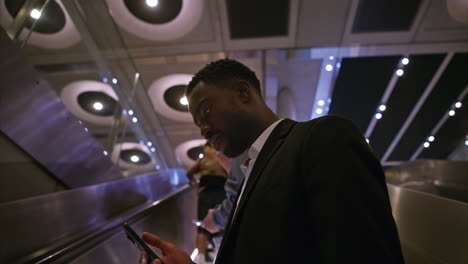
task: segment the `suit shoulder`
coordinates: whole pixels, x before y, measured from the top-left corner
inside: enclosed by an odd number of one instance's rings
[[[306,122],[301,122],[299,123],[299,127],[307,130],[316,128],[318,129],[335,128],[342,127],[340,128],[349,127],[357,128],[355,124],[350,120],[340,116],[334,115],[327,115],[322,117],[316,118]]]

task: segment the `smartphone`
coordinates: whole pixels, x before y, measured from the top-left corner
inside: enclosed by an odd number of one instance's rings
[[[145,251],[147,253],[148,257],[148,263],[152,263],[154,260],[159,259],[164,264],[157,254],[148,246],[128,224],[129,223],[125,223],[122,225],[125,232],[126,234],[128,239],[141,251]]]

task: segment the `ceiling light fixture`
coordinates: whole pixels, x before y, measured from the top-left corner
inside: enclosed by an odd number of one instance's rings
[[[316,113],[320,115],[321,113],[322,115],[323,110],[321,108],[317,108],[316,111]]]
[[[128,110],[128,114],[131,115],[135,114],[134,113],[133,110],[129,109],[131,110]]]
[[[430,144],[429,142],[424,142],[424,145],[423,143],[424,148],[429,148]]]
[[[155,152],[157,150],[153,147],[149,150],[151,150],[151,152]]]
[[[455,115],[455,111],[454,110],[450,110],[448,114],[450,115],[448,116],[454,116]]]
[[[334,60],[334,56],[329,56],[330,61],[331,60]]]
[[[380,120],[382,118],[382,114],[380,113],[376,113],[375,116],[376,119]]]
[[[180,101],[180,104],[185,106],[188,105],[188,100],[186,96],[182,96],[184,97],[181,97],[179,101]]]
[[[118,82],[117,78],[112,78],[112,82],[113,84],[117,84]]]
[[[466,140],[465,141],[465,145],[468,146],[468,139]]]
[[[328,70],[329,72],[333,70],[333,66],[331,64],[327,64],[325,68],[327,72]]]
[[[137,123],[138,121],[137,117],[133,117],[132,120],[133,123]]]
[[[456,108],[461,108],[462,104],[461,102],[456,102],[455,105]]]
[[[396,75],[398,76],[402,76],[404,73],[405,72],[401,69],[399,69],[396,71]]]
[[[159,1],[157,0],[146,0],[146,4],[150,7],[156,7],[159,3]]]
[[[106,157],[108,154],[108,152],[107,151],[103,151],[103,153]]]
[[[152,142],[150,141],[148,141],[147,144],[147,146],[151,147],[152,146]]]
[[[325,104],[324,100],[319,100],[318,103],[319,106],[323,106]]]
[[[200,153],[199,156],[200,159],[204,157],[204,154],[202,153]]]
[[[104,105],[100,102],[96,102],[93,104],[93,108],[98,111],[101,111],[104,107]]]
[[[405,58],[402,59],[401,62],[403,65],[408,65],[409,63],[409,59],[405,57]]]
[[[38,19],[41,17],[41,13],[38,9],[34,9],[30,12],[30,16],[35,19],[37,20]]]
[[[379,110],[382,112],[386,110],[386,105],[383,104],[379,106]]]
[[[429,138],[428,136],[428,141],[431,142],[432,142],[436,139],[435,138],[434,136],[430,136]]]
[[[136,163],[141,159],[136,155],[132,155],[134,156],[131,156],[130,160],[135,163]]]
[[[370,142],[368,138],[366,138],[366,141],[369,145],[369,141]]]

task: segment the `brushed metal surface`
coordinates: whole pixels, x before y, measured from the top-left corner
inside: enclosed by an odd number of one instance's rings
[[[139,176],[128,179],[110,182],[17,201],[0,205],[0,225],[1,229],[0,244],[0,263],[11,263],[25,256],[38,256],[45,253],[50,247],[55,248],[61,245],[65,245],[98,229],[121,215],[145,206],[186,185],[187,181],[184,169],[172,169],[162,172]]]
[[[119,169],[104,155],[101,147],[91,135],[84,131],[83,127],[79,122],[65,107],[55,92],[43,78],[27,62],[19,47],[9,39],[4,30],[0,26],[0,79],[2,80],[0,92],[0,130],[7,135],[67,186],[73,188],[99,183],[122,178]]]
[[[405,162],[399,165],[386,170],[387,182],[393,184],[407,188],[424,192],[468,203],[468,162],[464,161],[427,160],[419,160],[415,161]]]
[[[468,263],[468,204],[434,195],[406,188],[388,184],[388,189],[394,217],[397,224],[405,260],[407,264],[433,264],[437,263],[464,264]]]

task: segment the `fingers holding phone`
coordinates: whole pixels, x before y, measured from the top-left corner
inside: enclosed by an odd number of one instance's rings
[[[146,243],[159,249],[162,251],[163,255],[159,260],[155,260],[152,264],[162,264],[162,262],[165,264],[193,264],[192,260],[191,260],[189,255],[182,250],[177,247],[173,244],[162,240],[158,237],[152,234],[144,232],[141,237]]]

